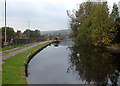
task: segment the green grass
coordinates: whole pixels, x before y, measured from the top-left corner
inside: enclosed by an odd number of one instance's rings
[[[0,48],[0,51],[2,51],[2,48]]]
[[[1,86],[2,82],[2,71],[0,71],[0,86]]]
[[[2,48],[2,51],[8,50],[19,47],[24,47],[25,45],[29,45],[27,44],[18,44],[20,45],[15,45],[7,46]],[[38,42],[33,42],[28,44],[30,44],[30,45]]]
[[[33,53],[34,52],[43,46],[44,46],[50,42],[47,42],[47,43],[34,47],[22,53],[18,54],[17,55],[12,57],[5,60],[3,61],[6,62],[6,63],[2,65],[3,70],[1,71],[3,71],[2,74],[2,84],[26,84],[25,69],[25,67],[24,66],[27,60],[27,55]]]
[[[0,69],[0,86],[1,86],[2,82],[2,71]],[[0,56],[0,62],[2,58],[2,53]],[[0,48],[0,52],[2,52],[2,48]],[[1,68],[1,63],[0,66]]]
[[[20,45],[15,45],[7,46],[3,48],[2,47],[2,51],[3,51],[15,48],[20,47],[26,45],[24,44],[18,44]]]

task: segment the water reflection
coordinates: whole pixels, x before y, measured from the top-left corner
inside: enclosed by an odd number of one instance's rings
[[[54,45],[49,46],[44,49],[40,52],[32,59],[28,65],[28,72],[29,74],[27,78],[27,83],[30,84],[83,84],[85,83],[80,80],[77,80],[76,78],[77,74],[73,75],[74,74],[70,73],[69,74],[66,72],[69,65],[68,63],[69,55],[69,50],[65,48],[69,47],[68,46],[64,46],[60,44],[60,46],[56,48],[55,46],[54,48]]]
[[[105,49],[96,48],[90,45],[84,45],[82,44],[78,46],[75,45],[71,47],[70,48],[71,51],[69,60],[70,64],[69,62],[70,65],[67,70],[68,73],[73,72],[73,73],[77,72],[80,80],[86,81],[87,84],[105,85],[106,85],[110,84],[115,85],[119,84],[120,86],[120,76],[119,78],[120,72],[120,55],[112,53],[105,51]]]
[[[54,47],[58,47],[60,43],[53,43]]]

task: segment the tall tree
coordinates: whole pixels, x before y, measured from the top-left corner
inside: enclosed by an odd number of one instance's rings
[[[40,37],[41,35],[39,30],[35,30],[35,35],[36,37]]]
[[[20,30],[19,31],[18,29],[16,34],[18,39],[20,38],[21,34],[22,34]]]
[[[117,13],[118,14],[117,10],[115,11],[116,10],[112,10],[116,12],[114,13],[113,11],[111,15],[115,14],[112,18],[109,16],[109,9],[107,3],[108,2],[85,2],[81,4],[79,9],[72,14],[70,16],[70,12],[68,12],[68,16],[69,16],[71,20],[70,22],[70,26],[72,30],[72,37],[74,37],[78,43],[81,42],[88,43],[100,46],[103,45],[110,45],[113,41],[117,33],[116,25],[114,20],[118,20],[118,16]],[[115,5],[114,8],[116,8]]]
[[[27,35],[27,39],[29,37],[40,37],[41,35],[39,30],[31,31],[33,30],[28,29],[22,33]]]
[[[26,38],[29,38],[31,31],[30,29],[27,29],[22,33],[26,35]]]
[[[116,36],[115,37],[113,41],[113,43],[120,43],[120,17],[118,9],[117,4],[114,4],[113,7],[112,11],[110,15],[110,17],[113,21],[114,19],[115,25],[114,29],[115,27],[117,30]]]
[[[117,4],[114,3],[112,11],[110,15],[110,16],[113,20],[118,21],[120,21],[120,20],[118,20],[119,16],[119,13]]]
[[[14,38],[15,34],[15,32],[13,28],[11,27],[6,27],[6,31],[7,39],[9,39]],[[3,27],[1,28],[2,32],[2,38],[5,38],[5,27]]]

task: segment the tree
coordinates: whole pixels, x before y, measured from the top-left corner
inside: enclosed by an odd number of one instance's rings
[[[48,40],[49,38],[49,34],[43,34],[42,36],[42,40]]]
[[[21,31],[19,29],[16,34],[18,39],[19,39],[21,35]]]
[[[98,46],[105,45],[110,45],[113,41],[117,33],[116,25],[114,20],[118,20],[118,15],[116,14],[118,14],[117,10],[113,10],[112,14],[111,15],[115,14],[114,15],[113,17],[112,15],[112,19],[109,15],[109,9],[107,3],[108,2],[85,2],[81,4],[79,9],[72,14],[71,15],[69,11],[68,14],[69,18],[70,16],[71,22],[70,20],[70,25],[72,32],[72,37],[74,37],[76,42],[78,42],[78,45],[80,41],[81,42],[89,44],[93,44]],[[116,8],[115,5],[114,8]]]
[[[15,32],[13,28],[11,27],[6,27],[6,33],[7,39],[10,39],[15,37]],[[3,27],[1,28],[2,32],[2,38],[5,38],[5,27]]]
[[[32,37],[40,37],[41,35],[39,30],[37,30],[33,31],[29,29],[25,29],[27,30],[22,33],[27,35],[27,38]]]
[[[30,35],[31,30],[29,29],[27,29],[22,33],[26,35],[26,37],[27,39]]]
[[[112,11],[110,15],[110,17],[113,21],[114,19],[115,25],[115,27],[113,27],[117,29],[117,31],[116,35],[113,41],[113,43],[120,43],[120,18],[118,9],[117,4],[114,4],[113,7]]]
[[[114,21],[110,19],[109,18],[109,12],[108,8],[107,3],[103,2],[103,3],[96,4],[96,11],[94,8],[94,13],[92,13],[96,15],[93,17],[93,27],[91,27],[95,29],[92,30],[92,32],[91,36],[93,41],[93,44],[97,45],[101,45],[99,46],[103,45],[107,45],[111,44],[112,40],[114,39],[115,35],[114,33],[116,32],[116,29],[112,27],[114,27]]]
[[[35,35],[36,37],[40,37],[41,35],[39,30],[35,30]]]
[[[118,20],[119,16],[119,12],[118,9],[117,4],[114,3],[112,11],[110,15],[111,19],[115,20],[116,21],[120,21]]]
[[[72,31],[71,36],[75,38],[76,38],[78,34],[78,30],[81,25],[82,25],[84,20],[88,17],[92,9],[94,3],[92,2],[85,2],[87,3],[83,2],[85,3],[80,4],[80,6],[78,10],[77,12],[77,10],[73,10],[71,14],[70,11],[67,11],[67,15],[68,15],[70,19],[69,23],[70,21],[70,27]]]

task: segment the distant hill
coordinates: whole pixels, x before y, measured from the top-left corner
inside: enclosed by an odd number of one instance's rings
[[[41,31],[41,34],[47,34],[54,35],[58,35],[60,33],[62,35],[66,35],[70,34],[71,30],[69,29],[65,29],[63,30],[50,31]]]

